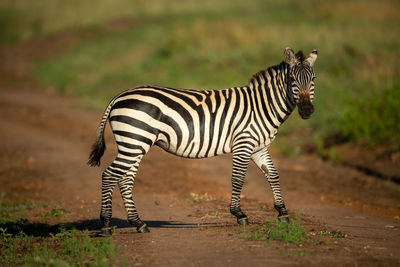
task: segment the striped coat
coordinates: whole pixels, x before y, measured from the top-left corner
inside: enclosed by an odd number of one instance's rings
[[[275,204],[280,216],[287,215],[280,192],[279,177],[270,159],[267,149],[275,137],[278,129],[299,103],[303,103],[302,116],[310,116],[312,112],[313,82],[314,75],[311,62],[315,61],[316,52],[306,59],[301,51],[295,56],[291,50],[285,50],[285,60],[280,64],[259,72],[251,78],[248,86],[230,88],[222,90],[194,90],[152,86],[141,86],[125,91],[113,98],[107,107],[97,132],[97,137],[89,161],[89,165],[99,165],[101,157],[105,149],[104,136],[104,128],[108,118],[118,147],[118,154],[115,160],[103,173],[103,199],[101,217],[105,227],[108,227],[111,210],[110,204],[112,191],[117,182],[120,186],[121,192],[126,192],[124,199],[129,221],[141,231],[148,231],[146,225],[139,219],[131,193],[134,179],[141,159],[154,144],[171,153],[186,158],[205,158],[227,153],[233,153],[233,160],[231,213],[236,216],[240,224],[247,224],[247,216],[240,210],[240,194],[248,164],[251,158],[263,170],[273,189]],[[297,79],[293,78],[297,66],[303,69],[297,69]]]

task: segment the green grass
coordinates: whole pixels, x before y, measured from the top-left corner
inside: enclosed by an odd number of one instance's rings
[[[42,219],[46,219],[49,218],[54,217],[58,218],[65,214],[69,212],[69,211],[62,207],[58,206],[52,206],[50,211],[47,212],[41,216]]]
[[[333,238],[347,238],[348,236],[348,235],[339,231],[322,231],[318,232],[318,234],[320,237],[327,236]]]
[[[352,100],[349,102],[350,112],[343,114],[342,118],[343,124],[340,126],[344,134],[350,138],[355,139],[366,139],[370,145],[385,143],[389,145],[394,149],[400,149],[399,137],[400,129],[400,114],[399,110],[400,104],[400,82],[392,85],[390,87],[382,88],[382,93],[374,92],[365,93],[365,98]]]
[[[337,244],[337,239],[347,238],[349,236],[342,232],[334,230],[331,231],[327,230],[316,231],[313,229],[309,232],[302,226],[302,219],[300,215],[298,215],[293,219],[291,219],[289,223],[282,221],[282,222],[277,219],[273,220],[267,220],[264,226],[255,226],[257,227],[248,226],[242,227],[238,232],[242,238],[253,241],[264,242],[264,246],[274,247],[279,250],[282,256],[290,255],[297,256],[305,256],[307,253],[307,248],[323,245],[328,245],[333,238],[334,240],[333,244]]]
[[[6,228],[0,228],[0,245],[2,252],[0,258],[1,262],[7,266],[23,265],[34,266],[110,266],[118,263],[122,263],[117,256],[118,250],[114,245],[111,237],[105,238],[92,238],[88,231],[78,231],[73,229],[67,230],[59,228],[57,234],[52,234],[46,238],[38,238],[27,234],[22,231],[15,235],[8,233]]]
[[[16,217],[15,213],[26,210],[29,210],[37,207],[38,206],[34,203],[22,203],[12,204],[4,201],[4,199],[6,195],[4,192],[0,192],[0,225],[3,224],[11,222],[12,223],[19,221],[24,218],[22,217],[24,216],[18,215]]]
[[[4,193],[0,199],[0,261],[2,266],[104,266],[127,265],[125,258],[118,256],[118,248],[114,245],[112,237],[108,237],[102,238],[92,237],[90,232],[86,230],[82,231],[78,231],[70,224],[64,224],[50,225],[45,222],[36,221],[32,222],[24,216],[15,215],[15,213],[28,210],[38,205],[29,203],[12,204],[3,201]],[[63,208],[58,206],[54,206],[51,211],[35,219],[47,219],[51,217],[60,217],[67,211]]]
[[[302,241],[306,234],[305,230],[302,226],[300,220],[291,220],[289,223],[269,220],[267,222],[264,230],[268,238],[272,240],[280,240],[284,242],[294,243],[298,243]]]
[[[304,250],[296,251],[294,251],[293,254],[297,256],[305,256],[306,254],[306,250],[302,249]]]
[[[258,226],[253,230],[246,227],[240,230],[240,233],[246,233],[245,238],[252,240],[274,240],[281,241],[285,243],[299,243],[305,240],[306,236],[306,232],[301,223],[301,218],[297,218],[292,220],[288,223],[283,221],[275,220],[267,220],[264,227]]]
[[[275,1],[217,1],[206,0],[200,5],[194,1],[139,1],[116,0],[111,3],[105,0],[97,1],[39,1],[18,0],[6,2],[0,6],[0,24],[4,30],[1,43],[6,47],[23,41],[58,34],[62,36],[66,33],[73,42],[49,57],[34,62],[32,72],[42,87],[77,96],[93,106],[102,107],[118,92],[142,84],[152,84],[203,89],[246,85],[249,77],[259,70],[283,61],[283,50],[288,45],[296,50],[303,49],[307,54],[314,48],[318,48],[319,56],[315,66],[316,75],[315,112],[311,120],[303,121],[294,113],[279,131],[279,136],[290,136],[290,143],[281,145],[286,153],[295,156],[300,152],[288,146],[302,146],[302,142],[323,143],[327,136],[338,133],[346,140],[364,140],[372,145],[383,144],[399,149],[399,140],[393,137],[400,136],[398,113],[392,111],[398,104],[400,61],[400,2],[390,0],[376,1],[372,0],[336,1],[323,2],[314,0],[298,1],[293,0]],[[302,141],[293,142],[300,134]]]

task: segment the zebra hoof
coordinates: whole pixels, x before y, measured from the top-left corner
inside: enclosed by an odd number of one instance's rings
[[[146,233],[150,232],[150,231],[147,226],[148,225],[144,224],[139,228],[137,228],[137,232],[142,233]]]
[[[237,220],[237,221],[239,225],[243,226],[247,226],[248,224],[248,218],[246,217],[244,217]]]
[[[102,234],[107,235],[112,235],[113,232],[111,227],[105,227],[101,229]]]
[[[280,222],[284,222],[289,223],[290,222],[289,217],[288,215],[281,215],[283,216],[278,216],[279,223]]]

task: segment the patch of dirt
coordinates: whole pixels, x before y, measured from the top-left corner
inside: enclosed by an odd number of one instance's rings
[[[339,166],[312,156],[305,156],[298,159],[289,159],[272,150],[271,154],[280,173],[282,189],[290,215],[301,213],[306,230],[310,233],[317,233],[321,231],[334,231],[347,234],[347,238],[320,240],[318,235],[299,245],[285,246],[278,242],[256,241],[243,237],[234,217],[229,214],[231,155],[199,160],[182,159],[166,153],[158,148],[154,148],[142,160],[134,190],[135,200],[142,219],[150,226],[151,234],[139,234],[127,224],[124,208],[117,188],[114,193],[114,211],[112,223],[117,226],[114,236],[115,242],[121,249],[121,254],[127,257],[131,265],[158,266],[219,266],[228,264],[232,266],[321,265],[398,265],[400,261],[399,249],[400,245],[400,186],[392,182],[379,180],[353,168]],[[107,125],[106,140],[108,146],[101,168],[91,168],[86,165],[87,158],[102,111],[91,111],[76,105],[74,99],[27,90],[0,88],[0,191],[6,192],[7,201],[55,202],[70,211],[61,220],[79,224],[81,228],[96,229],[99,225],[101,172],[113,159],[116,153],[113,138]],[[249,169],[243,193],[242,207],[249,217],[251,223],[250,228],[263,225],[267,219],[273,219],[277,215],[273,208],[272,194],[261,172],[252,164]]]
[[[373,149],[367,149],[364,145],[360,144],[356,144],[344,144],[337,147],[339,153],[341,158],[340,159],[343,164],[350,166],[380,179],[389,180],[394,181],[392,182],[400,183],[400,151],[394,151],[390,152],[384,147],[376,147]]]

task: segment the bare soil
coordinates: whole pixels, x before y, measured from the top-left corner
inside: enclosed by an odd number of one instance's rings
[[[199,160],[180,159],[155,147],[143,158],[134,188],[134,197],[141,217],[150,227],[151,233],[141,234],[127,224],[125,212],[117,187],[114,192],[113,224],[118,227],[113,236],[115,242],[121,249],[121,254],[127,257],[130,265],[143,266],[304,266],[317,265],[334,266],[400,266],[400,185],[391,181],[379,179],[355,168],[324,161],[314,155],[308,155],[298,158],[286,158],[272,148],[271,153],[281,177],[281,186],[290,215],[300,214],[308,235],[308,241],[297,244],[251,240],[241,233],[234,217],[229,214],[231,159],[230,155]],[[114,142],[107,125],[106,141],[108,146],[100,168],[91,168],[86,165],[87,158],[102,112],[81,107],[75,99],[36,91],[2,87],[0,93],[0,192],[6,192],[7,201],[34,201],[39,203],[54,202],[71,211],[59,221],[70,222],[96,232],[99,227],[101,173],[113,159],[115,152]],[[272,196],[268,185],[260,171],[252,164],[249,169],[243,192],[242,207],[249,217],[251,229],[264,224],[265,220],[275,218]],[[319,237],[317,232],[326,231],[347,234],[346,238]]]

